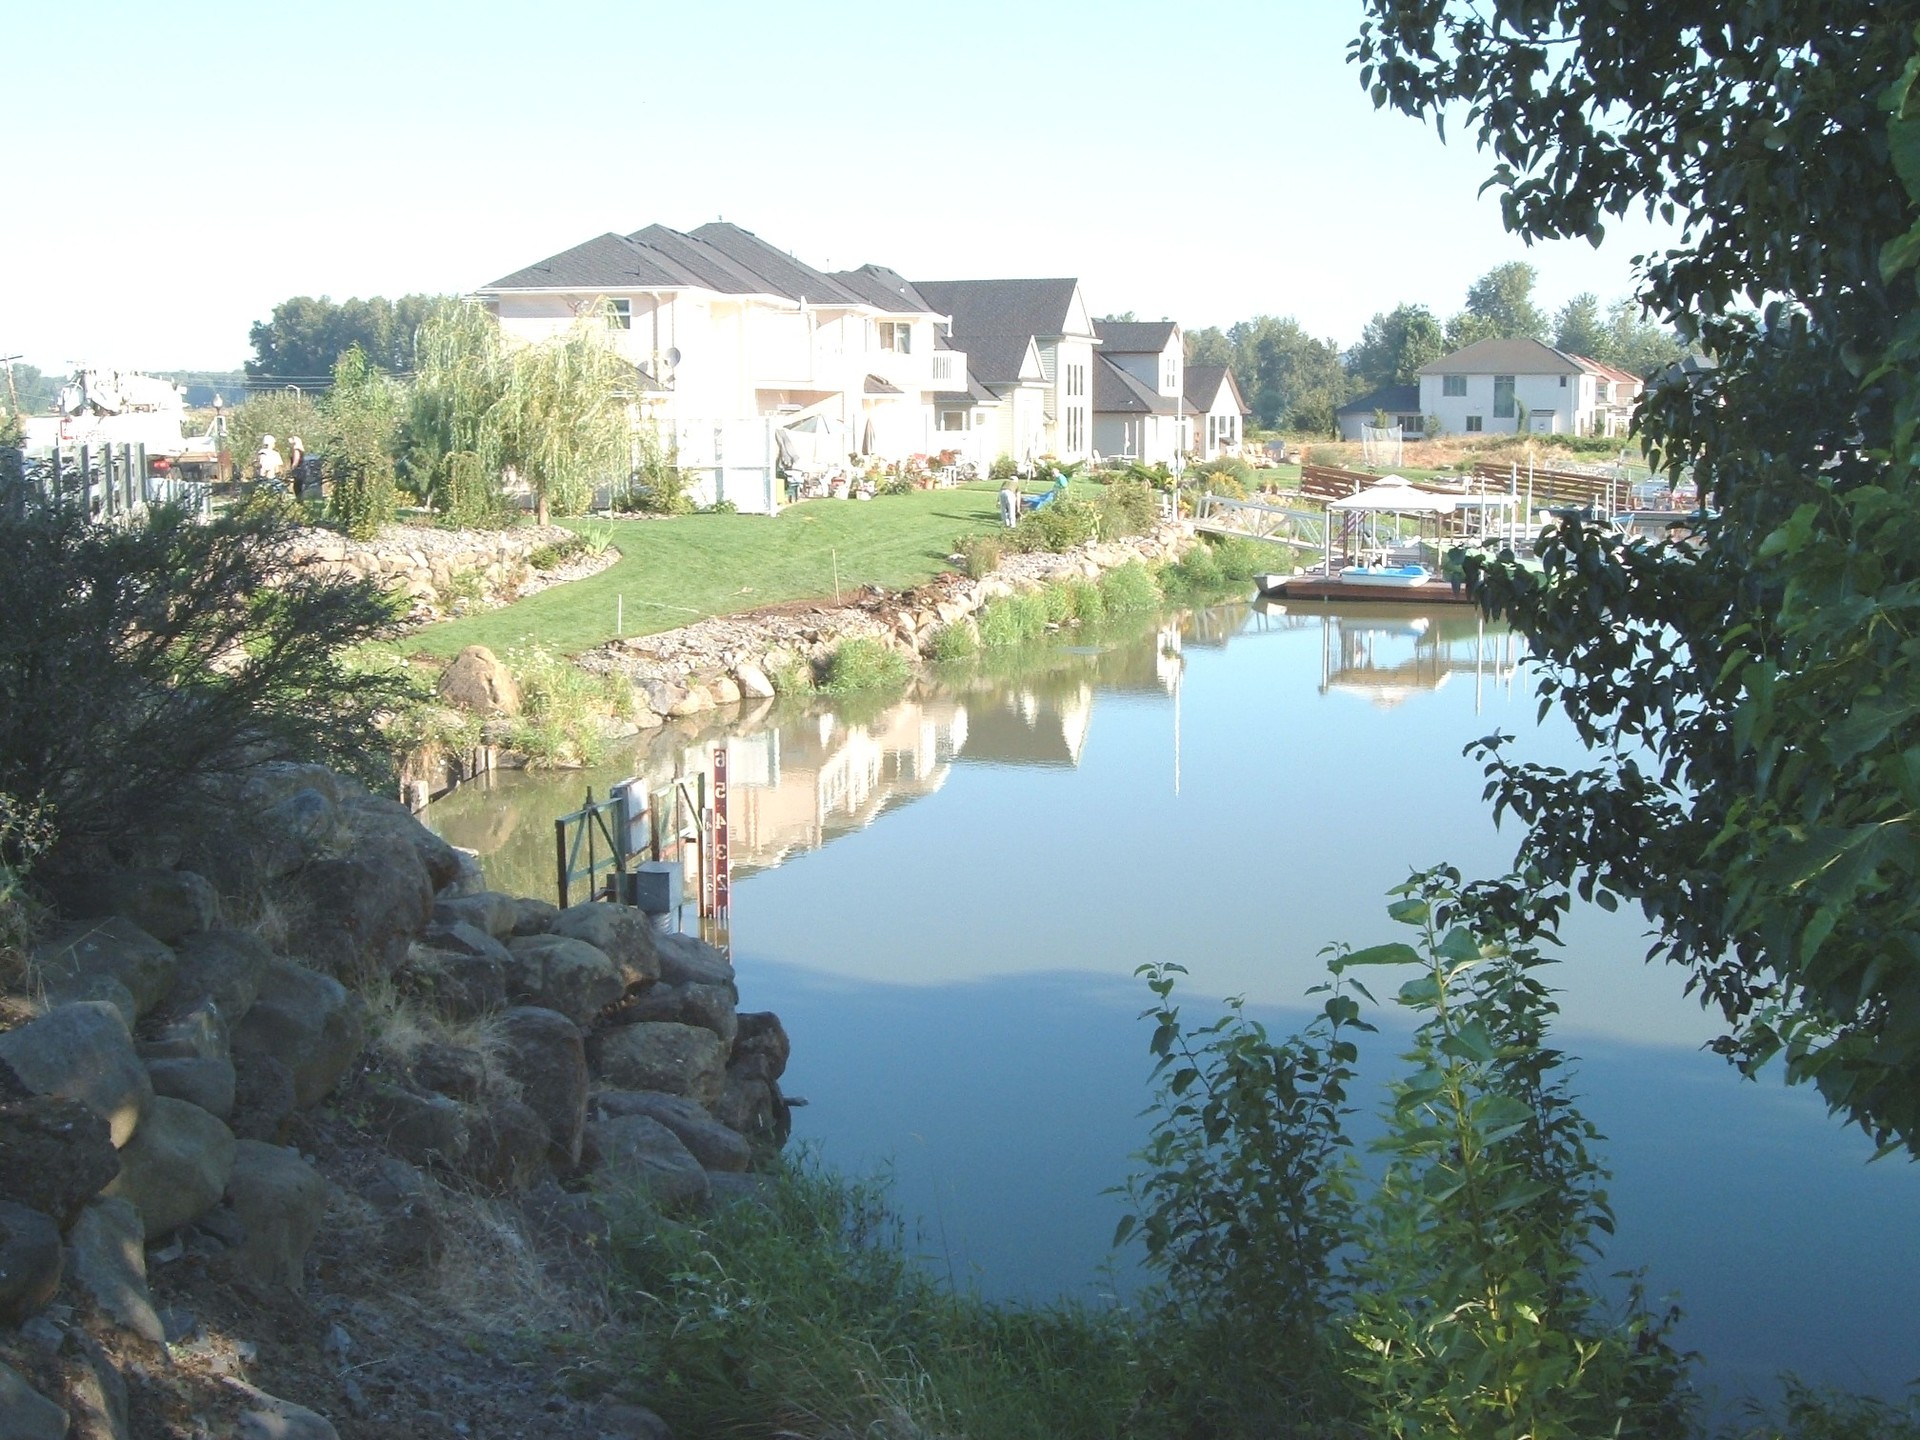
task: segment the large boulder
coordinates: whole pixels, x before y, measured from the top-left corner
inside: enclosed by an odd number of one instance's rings
[[[594,1170],[597,1182],[605,1189],[618,1190],[637,1186],[647,1192],[657,1206],[671,1210],[693,1209],[705,1204],[711,1193],[710,1183],[700,1164],[668,1127],[645,1115],[629,1115],[588,1122],[582,1160]]]
[[[581,1033],[575,1023],[555,1011],[534,1007],[518,1007],[505,1012],[498,1021],[503,1068],[519,1089],[523,1102],[540,1118],[547,1132],[554,1162],[568,1169],[579,1162],[589,1083],[589,1075]]]
[[[270,1056],[284,1064],[293,1079],[296,1104],[306,1108],[327,1095],[359,1057],[366,1039],[365,1005],[335,979],[277,956],[268,966],[254,1007],[232,1035],[235,1053]]]
[[[313,862],[292,878],[297,897],[286,943],[287,949],[334,976],[354,978],[387,976],[405,957],[407,944],[425,929],[432,915],[434,885],[418,853],[404,836],[386,833],[356,838],[350,855]]]
[[[562,1014],[580,1024],[590,1023],[625,993],[627,985],[618,966],[605,952],[584,941],[556,934],[512,938],[508,946],[513,961],[508,980],[515,998]]]
[[[109,1003],[94,1001],[58,1006],[32,1022],[0,1035],[0,1057],[30,1090],[80,1101],[108,1123],[115,1147],[127,1145],[154,1097],[148,1074],[135,1051],[121,1013]]]
[[[237,1440],[339,1440],[338,1432],[330,1422],[315,1411],[271,1395],[243,1382],[229,1378],[224,1384],[240,1401],[240,1411],[235,1432]]]
[[[520,712],[522,701],[518,686],[505,665],[486,647],[475,645],[464,648],[442,674],[436,687],[439,697],[448,704],[481,715],[515,716]]]
[[[132,998],[136,1015],[145,1015],[166,996],[174,979],[177,963],[175,952],[133,920],[117,915],[65,924],[34,947],[34,961],[49,998],[57,1002],[97,997],[86,994],[89,987],[104,977],[119,982]]]
[[[605,1091],[595,1094],[593,1103],[602,1116],[645,1115],[670,1129],[704,1168],[712,1171],[739,1172],[747,1170],[753,1157],[750,1145],[742,1135],[719,1122],[701,1106],[685,1097],[653,1092]]]
[[[0,1198],[49,1215],[64,1228],[119,1172],[120,1164],[107,1121],[77,1099],[32,1093],[5,1063],[0,1063]]]
[[[50,1216],[9,1202],[0,1202],[0,1326],[17,1326],[45,1306],[59,1289],[64,1261],[59,1228]]]
[[[501,1100],[475,1108],[469,1117],[469,1146],[461,1171],[479,1186],[498,1191],[523,1191],[546,1173],[551,1145],[547,1127],[536,1112],[523,1101]]]
[[[0,1423],[2,1440],[68,1440],[70,1425],[67,1413],[33,1389],[19,1373],[4,1363],[0,1363]]]
[[[443,1017],[454,1020],[472,1020],[506,1005],[510,962],[503,949],[501,957],[435,948],[425,944],[415,944],[410,950],[406,964],[398,976],[401,987]]]
[[[361,788],[344,801],[345,822],[350,833],[347,846],[351,849],[382,836],[402,841],[412,849],[427,871],[434,893],[457,880],[467,870],[462,856],[450,843],[430,829],[404,804],[390,796],[376,795]]]
[[[690,983],[677,985],[661,982],[648,987],[626,1000],[619,1013],[619,1023],[671,1021],[710,1029],[728,1046],[734,1042],[737,1030],[735,993],[732,986]]]
[[[166,1234],[209,1210],[221,1199],[231,1174],[236,1141],[226,1125],[192,1103],[156,1096],[133,1139],[121,1149],[122,1171],[103,1193],[130,1201],[140,1212],[147,1239]]]
[[[514,897],[499,892],[481,891],[476,893],[440,898],[434,906],[433,919],[436,924],[464,923],[497,939],[505,939],[514,933],[518,907]]]
[[[245,1239],[230,1255],[230,1261],[243,1276],[260,1287],[304,1291],[304,1258],[321,1222],[328,1191],[323,1177],[294,1150],[243,1139],[236,1146],[225,1198],[245,1228]]]
[[[693,936],[667,931],[654,936],[659,962],[658,978],[665,983],[735,985],[734,967],[719,949]]]
[[[596,1034],[589,1043],[589,1064],[611,1087],[626,1090],[648,1090],[689,1097],[706,1107],[718,1100],[725,1083],[727,1047],[710,1029],[671,1022],[647,1022],[617,1027]]]
[[[559,912],[550,924],[551,933],[583,941],[602,951],[616,964],[627,989],[647,984],[660,977],[660,965],[651,918],[639,908],[604,902],[585,902]]]
[[[230,1029],[227,1018],[217,1002],[210,997],[202,997],[184,1008],[170,1011],[134,1047],[143,1060],[202,1058],[223,1058],[230,1054]]]
[[[235,1095],[233,1111],[227,1123],[237,1138],[276,1142],[281,1138],[287,1122],[296,1108],[295,1083],[290,1069],[274,1055],[256,1053],[235,1054]]]
[[[752,1140],[778,1148],[786,1143],[791,1131],[790,1110],[776,1082],[736,1068],[728,1068],[719,1098],[712,1104],[712,1114],[725,1125]]]
[[[737,1015],[737,1029],[729,1067],[774,1082],[783,1076],[791,1053],[791,1042],[778,1015],[772,1012],[742,1012]]]
[[[457,1168],[466,1156],[471,1141],[466,1107],[449,1097],[435,1093],[422,1093],[388,1080],[375,1080],[368,1085],[365,1096],[366,1127],[396,1154],[414,1165]]]
[[[551,933],[560,913],[559,908],[551,902],[533,897],[520,897],[515,900],[515,919],[511,934],[518,936]]]
[[[67,1269],[76,1287],[116,1324],[157,1345],[165,1342],[164,1328],[153,1305],[146,1274],[144,1221],[140,1212],[128,1199],[111,1197],[97,1200],[87,1206],[68,1234]]]
[[[510,953],[506,944],[481,927],[460,920],[444,921],[437,919],[427,929],[418,943],[430,949],[488,959],[504,966],[510,962]]]
[[[214,925],[219,910],[214,888],[204,876],[190,871],[154,868],[109,869],[95,875],[84,892],[73,897],[81,912],[123,917],[163,943],[173,944],[184,936]]]
[[[222,928],[206,931],[183,938],[176,948],[178,964],[169,998],[169,1010],[184,1011],[204,999],[213,999],[230,1025],[242,1020],[255,1001],[262,977],[272,957],[272,949],[263,938],[249,931]]]
[[[150,1059],[145,1063],[156,1095],[187,1101],[224,1121],[230,1118],[234,1109],[236,1082],[235,1067],[230,1059],[223,1057]]]

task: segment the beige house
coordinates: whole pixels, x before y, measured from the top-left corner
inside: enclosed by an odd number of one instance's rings
[[[1094,448],[1101,457],[1168,465],[1193,449],[1193,414],[1185,395],[1186,372],[1183,335],[1175,321],[1105,321],[1095,322],[1101,346],[1095,365],[1094,402]]]
[[[1245,419],[1251,412],[1230,369],[1226,365],[1188,366],[1184,382],[1186,405],[1192,419],[1192,441],[1189,448],[1202,462],[1224,457],[1239,457],[1243,446]]]

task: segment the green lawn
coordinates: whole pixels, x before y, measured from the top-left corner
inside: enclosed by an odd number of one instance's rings
[[[876,498],[872,501],[817,500],[787,507],[777,517],[699,514],[667,519],[585,522],[611,531],[622,558],[594,577],[559,585],[513,605],[428,627],[405,641],[406,651],[448,657],[468,645],[481,644],[497,652],[534,642],[576,654],[616,637],[616,609],[625,613],[620,633],[634,636],[675,628],[702,618],[798,599],[832,597],[836,570],[842,593],[873,582],[893,590],[911,587],[952,566],[947,558],[960,536],[998,527],[996,485],[981,481],[970,486]]]

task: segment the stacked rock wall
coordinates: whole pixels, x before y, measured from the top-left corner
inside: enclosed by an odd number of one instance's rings
[[[271,888],[273,924],[244,930],[223,923],[214,883],[186,870],[117,871],[91,890],[98,914],[58,922],[37,942],[38,1014],[0,1035],[0,1355],[18,1359],[28,1326],[49,1343],[40,1372],[0,1363],[0,1412],[14,1402],[52,1427],[86,1386],[126,1389],[77,1316],[96,1312],[124,1344],[167,1345],[145,1275],[149,1253],[187,1249],[216,1274],[261,1292],[299,1293],[307,1283],[308,1255],[338,1185],[296,1147],[319,1113],[344,1120],[385,1161],[353,1183],[400,1255],[420,1217],[407,1203],[426,1177],[486,1194],[605,1187],[648,1190],[662,1206],[700,1206],[748,1185],[747,1172],[786,1140],[785,1034],[772,1014],[740,1014],[733,968],[722,953],[694,938],[658,933],[644,912],[609,904],[555,905],[486,891],[475,866],[397,805],[317,766],[264,767],[244,794],[258,815],[294,820],[249,872]],[[408,1045],[383,1044],[382,1023],[406,1004],[415,1018]],[[288,1404],[254,1390],[241,1412],[271,1418]],[[215,1435],[283,1432],[243,1418]],[[302,1410],[303,1434],[333,1434],[329,1422]]]
[[[536,579],[527,557],[542,546],[573,539],[572,532],[559,527],[528,526],[499,531],[453,531],[421,526],[394,526],[365,541],[355,541],[330,530],[302,530],[291,558],[295,567],[322,575],[371,579],[404,593],[412,604],[411,623],[425,623],[443,616],[463,589],[480,601],[513,600]]]

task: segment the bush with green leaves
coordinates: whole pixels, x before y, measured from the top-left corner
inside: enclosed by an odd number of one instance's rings
[[[112,856],[145,854],[157,840],[224,814],[223,787],[265,760],[320,760],[384,785],[391,771],[380,718],[402,700],[405,688],[390,674],[358,671],[346,663],[356,646],[391,633],[395,618],[391,601],[372,583],[326,578],[286,566],[293,524],[282,509],[244,507],[204,520],[161,506],[133,524],[97,524],[73,507],[30,500],[24,513],[0,526],[0,792],[42,812],[54,836],[46,863],[73,870]]]
[[[1021,553],[1036,552],[1061,553],[1098,538],[1100,513],[1091,501],[1071,499],[1063,496],[1023,515],[1012,530],[1005,532],[1002,542],[1006,549]]]
[[[1144,480],[1125,475],[1109,482],[1095,499],[1099,538],[1109,540],[1146,533],[1154,527],[1159,517],[1159,502],[1154,485]]]
[[[855,636],[841,642],[828,657],[824,675],[817,688],[822,693],[836,695],[887,689],[897,690],[905,687],[912,677],[912,667],[900,652],[881,640]]]
[[[397,505],[395,451],[399,438],[404,396],[394,381],[375,369],[357,345],[344,354],[334,368],[334,383],[321,408],[321,432],[317,449],[328,489],[328,516],[353,538],[367,539],[392,520]]]
[[[957,552],[962,558],[963,569],[969,578],[980,579],[992,573],[1001,563],[1004,551],[1002,540],[995,534],[966,536],[958,542]]]
[[[1044,636],[1049,622],[1046,602],[1038,593],[1023,592],[994,599],[981,608],[976,618],[980,644],[987,648],[1001,648],[1030,643]]]
[[[512,721],[507,744],[525,756],[534,768],[563,768],[596,763],[604,753],[606,721],[630,715],[634,704],[631,686],[618,674],[589,672],[553,649],[538,645],[511,651],[505,659],[522,693],[522,710]]]
[[[1159,583],[1146,565],[1137,561],[1130,561],[1105,572],[1097,583],[1105,613],[1114,617],[1157,610],[1166,600]]]
[[[937,663],[948,663],[974,658],[980,651],[980,638],[972,623],[964,619],[941,626],[935,633],[930,652],[931,658]]]
[[[1575,1105],[1566,1057],[1548,1042],[1556,1004],[1542,974],[1562,897],[1525,877],[1464,885],[1456,871],[1438,866],[1401,886],[1389,913],[1417,931],[1416,941],[1333,952],[1321,1015],[1301,1034],[1277,1043],[1233,1006],[1224,1020],[1189,1028],[1171,1002],[1174,967],[1149,967],[1160,1089],[1126,1234],[1137,1230],[1164,1280],[1157,1293],[1148,1390],[1163,1407],[1218,1406],[1197,1433],[1318,1435],[1339,1424],[1371,1436],[1476,1440],[1565,1440],[1607,1434],[1680,1437],[1691,1433],[1686,1364],[1665,1338],[1675,1315],[1650,1315],[1636,1293],[1619,1313],[1598,1295],[1590,1270],[1611,1224],[1592,1127]],[[1359,1052],[1348,1036],[1370,1030],[1353,996],[1371,1000],[1360,976],[1411,971],[1394,998],[1417,1022],[1375,1148],[1384,1167],[1368,1186],[1347,1151],[1346,1100]],[[1212,1360],[1203,1382],[1191,1374],[1201,1356]]]
[[[1017,477],[1020,468],[1011,456],[1003,454],[994,459],[989,469],[988,478],[992,481],[997,482]]]

